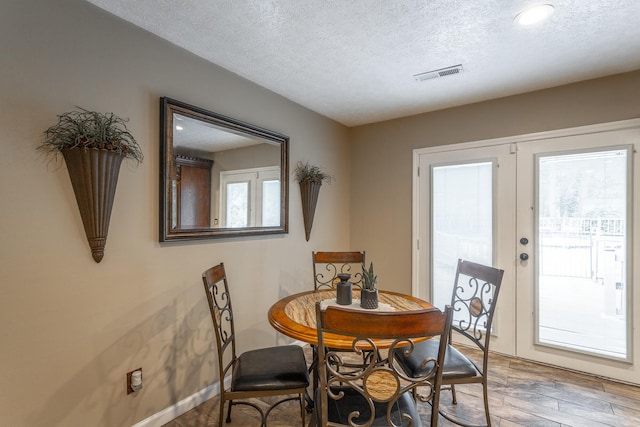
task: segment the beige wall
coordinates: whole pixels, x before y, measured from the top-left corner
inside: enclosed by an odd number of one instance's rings
[[[216,378],[211,322],[200,277],[207,267],[224,260],[232,284],[240,349],[284,342],[267,323],[267,308],[281,296],[312,288],[311,250],[349,249],[349,154],[347,129],[122,21],[80,0],[3,0],[0,15],[0,56],[2,63],[0,83],[0,287],[0,427],[129,426],[212,384]],[[310,242],[305,241],[298,186],[292,181],[290,199],[290,231],[289,235],[171,244],[158,244],[159,97],[167,96],[290,136],[290,165],[309,160],[326,168],[337,180],[322,188]],[[122,164],[104,260],[96,265],[91,256],[64,162],[49,163],[35,150],[46,128],[56,123],[56,116],[77,106],[130,117],[129,127],[142,146],[146,158],[140,166]],[[136,395],[125,395],[126,371],[143,367],[144,389]]]
[[[407,293],[411,292],[412,151],[412,149],[545,131],[640,117],[640,70],[633,72],[541,91],[364,126],[351,129],[352,166],[351,173],[351,216],[350,220],[351,244],[352,248],[367,248],[367,259],[375,262],[380,287]]]

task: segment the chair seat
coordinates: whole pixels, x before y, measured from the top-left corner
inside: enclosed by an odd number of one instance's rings
[[[242,353],[238,358],[233,374],[231,385],[231,391],[248,391],[279,390],[299,388],[306,388],[309,384],[309,376],[304,355],[302,348],[296,345],[288,345],[252,350]]]
[[[344,396],[337,401],[328,396],[327,418],[331,422],[349,425],[348,415],[354,411],[360,411],[360,417],[355,418],[353,422],[357,424],[365,424],[369,419],[371,415],[370,408],[364,397],[353,388],[345,386],[346,387],[334,388],[335,392],[344,392]],[[413,398],[410,393],[405,393],[399,397],[392,411],[391,418],[395,426],[405,426],[420,427],[423,425],[418,411]],[[374,402],[375,416],[372,426],[388,426],[387,417],[388,402]],[[320,405],[316,405],[315,412],[318,427],[323,425],[321,417],[322,412],[319,408]],[[407,414],[414,420],[411,424],[407,419],[402,419],[402,414]],[[319,402],[320,395],[316,394],[316,402]]]
[[[423,368],[422,363],[425,359],[432,358],[436,359],[438,355],[439,340],[435,338],[416,344],[413,352],[407,356],[402,352],[396,352],[396,359],[405,372],[410,376],[415,377],[423,376],[432,368],[432,364],[428,364]],[[454,347],[448,344],[446,351],[442,378],[444,383],[450,380],[465,378],[481,377],[481,374],[473,363],[463,354]]]

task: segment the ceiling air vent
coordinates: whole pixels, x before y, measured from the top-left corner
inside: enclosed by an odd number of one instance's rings
[[[462,65],[460,64],[458,65],[452,66],[436,70],[434,70],[414,75],[414,78],[419,82],[432,79],[449,76],[457,74],[462,73],[463,69]]]

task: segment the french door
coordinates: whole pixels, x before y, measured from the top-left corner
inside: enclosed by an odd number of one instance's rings
[[[449,302],[457,258],[462,258],[502,268],[505,272],[496,312],[491,349],[498,352],[640,384],[639,353],[632,332],[635,325],[632,308],[640,299],[633,294],[633,266],[638,264],[640,238],[634,225],[638,220],[638,172],[634,171],[635,146],[640,143],[640,119],[623,122],[418,150],[414,151],[414,210],[413,293],[440,307]]]
[[[220,211],[221,227],[226,228],[259,227],[280,226],[280,167],[263,167],[251,169],[224,171],[220,173],[220,183],[221,205]]]

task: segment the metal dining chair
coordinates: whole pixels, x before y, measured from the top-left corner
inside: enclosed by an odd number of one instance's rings
[[[231,422],[231,406],[241,404],[253,407],[261,413],[261,425],[265,427],[268,415],[273,408],[286,401],[299,400],[303,427],[305,426],[304,394],[309,384],[309,377],[304,354],[301,346],[291,345],[256,349],[237,354],[236,346],[233,311],[224,264],[222,263],[205,271],[202,275],[203,282],[212,318],[217,342],[220,392],[219,426],[223,425],[224,403],[229,401],[226,422]],[[257,405],[245,399],[267,396],[287,396],[272,405],[265,412]],[[231,386],[225,389],[225,377],[231,374]]]
[[[365,261],[365,251],[359,252],[355,251],[349,252],[333,252],[323,251],[321,252],[312,252],[313,264],[314,286],[315,290],[326,288],[327,289],[335,288],[336,281],[338,280],[338,274],[351,274],[350,282],[357,288],[361,288],[362,274],[362,265]]]
[[[442,378],[442,367],[451,324],[452,309],[449,305],[443,313],[436,308],[399,312],[376,312],[330,306],[324,311],[318,302],[316,308],[320,384],[315,396],[316,403],[311,425],[324,426],[382,425],[389,426],[423,426],[414,398],[414,394],[432,405],[430,425],[437,427],[440,383]],[[411,353],[414,344],[428,336],[439,336],[441,345],[437,356],[424,359],[425,373],[418,377],[408,377],[396,363],[394,355],[398,352]],[[335,353],[324,345],[325,334],[336,334],[356,337],[352,344],[352,352],[359,355],[366,349],[374,356],[356,370],[341,371],[334,365],[344,363],[345,353]],[[381,339],[389,346],[388,351],[378,348]],[[419,387],[421,392],[413,393]]]
[[[453,404],[457,404],[455,384],[482,384],[486,425],[490,427],[491,423],[489,408],[487,375],[488,371],[489,346],[494,315],[504,271],[493,267],[459,259],[457,265],[451,302],[454,310],[454,316],[451,332],[457,332],[468,343],[482,352],[482,365],[479,366],[452,344],[451,335],[444,362],[442,385],[451,387]],[[406,373],[414,378],[424,374],[424,369],[421,365],[422,359],[436,356],[440,348],[439,342],[435,339],[419,343],[412,354],[395,353],[395,357]],[[442,416],[453,423],[467,427],[473,427],[461,419],[441,411]]]
[[[314,289],[334,289],[339,279],[338,275],[343,274],[350,274],[351,278],[349,280],[354,288],[361,289],[362,277],[362,265],[364,265],[366,255],[365,251],[349,251],[345,252],[335,251],[320,251],[316,252],[312,252],[312,260],[314,280]],[[309,372],[313,371],[317,362],[316,347],[312,345],[313,361]],[[314,389],[317,384],[317,377],[314,376]],[[367,352],[363,353],[364,358],[369,357],[369,353]],[[337,351],[335,348],[331,350]]]

